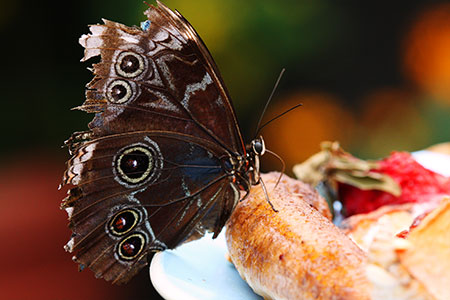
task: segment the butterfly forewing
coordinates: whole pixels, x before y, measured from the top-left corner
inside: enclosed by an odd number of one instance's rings
[[[150,8],[147,12],[150,22],[149,28],[145,31],[135,27],[130,28],[118,23],[105,20],[105,25],[91,25],[91,34],[82,36],[80,42],[85,48],[85,59],[101,54],[102,61],[94,66],[95,77],[88,86],[87,101],[79,108],[91,111],[103,111],[102,115],[90,123],[96,134],[101,135],[149,129],[170,130],[179,131],[213,140],[229,151],[240,153],[245,152],[232,105],[221,79],[210,56],[204,57],[203,45],[190,25],[179,25],[186,22],[161,4],[155,8]],[[125,117],[129,122],[123,125]],[[117,115],[124,116],[117,119]]]
[[[67,210],[73,235],[66,247],[68,251],[75,252],[75,259],[81,268],[89,267],[100,277],[119,283],[126,282],[147,264],[147,253],[176,247],[185,240],[200,237],[207,229],[216,235],[220,232],[240,196],[237,186],[223,164],[233,156],[245,156],[245,150],[232,105],[219,73],[207,49],[190,24],[179,14],[158,3],[157,7],[151,6],[146,12],[148,19],[140,29],[104,20],[104,24],[90,26],[91,33],[81,37],[80,42],[85,48],[84,60],[100,55],[101,61],[94,65],[94,79],[87,85],[86,100],[79,109],[96,113],[88,132],[75,133],[67,143],[73,156],[64,175],[64,183],[74,185],[61,206]]]

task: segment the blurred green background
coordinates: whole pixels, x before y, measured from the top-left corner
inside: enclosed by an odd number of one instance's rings
[[[319,143],[324,140],[339,140],[345,149],[362,158],[378,158],[388,155],[391,150],[413,151],[450,139],[450,3],[446,1],[379,1],[375,2],[318,0],[314,1],[279,0],[237,1],[202,0],[198,1],[166,0],[165,4],[180,11],[198,31],[213,55],[231,94],[246,140],[253,138],[257,121],[281,69],[287,69],[266,116],[267,120],[298,103],[305,105],[271,124],[262,132],[268,148],[282,156],[290,170],[293,164],[300,162],[319,150]],[[95,280],[89,271],[78,273],[68,254],[61,248],[70,237],[65,212],[57,210],[65,191],[56,191],[64,169],[64,161],[69,158],[66,149],[59,148],[73,131],[84,130],[92,116],[82,112],[69,110],[84,101],[84,85],[93,77],[86,69],[90,64],[81,64],[82,47],[77,44],[80,35],[88,32],[87,25],[98,23],[105,18],[129,25],[138,24],[144,20],[143,12],[147,6],[140,1],[0,1],[1,58],[1,98],[0,183],[1,257],[0,289],[8,298],[81,299],[104,299],[142,298],[154,294],[145,271],[127,287],[113,287],[101,280]],[[280,163],[266,157],[263,161],[264,171],[280,169]]]

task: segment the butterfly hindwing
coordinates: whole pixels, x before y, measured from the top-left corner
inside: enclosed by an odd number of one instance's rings
[[[197,231],[221,231],[208,218],[203,225],[201,221],[212,206],[232,203],[231,210],[240,195],[231,184],[221,165],[222,149],[205,140],[173,133],[151,131],[119,134],[97,139],[86,143],[76,152],[65,175],[66,183],[76,185],[62,204],[69,213],[70,226],[73,231],[73,236],[66,249],[77,252],[75,260],[95,270],[98,276],[103,276],[106,271],[102,269],[97,270],[96,265],[103,267],[102,259],[115,259],[109,263],[127,266],[136,259],[128,260],[121,259],[119,244],[133,234],[142,239],[142,252],[156,251],[174,247],[187,238],[196,226]],[[115,234],[111,227],[121,213],[126,215],[119,221],[126,224],[135,223],[123,236]]]

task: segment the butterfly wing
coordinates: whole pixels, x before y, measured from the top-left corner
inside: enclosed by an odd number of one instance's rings
[[[240,196],[237,188],[223,168],[223,160],[230,156],[244,154],[245,150],[230,100],[213,60],[192,27],[177,13],[159,3],[158,7],[151,7],[146,13],[149,19],[143,28],[131,27],[105,20],[103,25],[91,25],[91,34],[82,36],[80,43],[86,48],[84,60],[100,55],[102,60],[94,66],[94,79],[87,85],[86,100],[79,109],[96,114],[87,132],[75,133],[67,142],[73,157],[68,163],[63,182],[74,185],[62,205],[67,211],[73,235],[65,249],[75,253],[74,260],[80,263],[80,268],[89,267],[99,276],[119,284],[126,282],[147,264],[147,253],[175,247],[190,237],[198,237],[208,230],[218,234]]]
[[[91,112],[102,112],[90,125],[96,135],[105,135],[119,132],[149,129],[179,131],[212,140],[233,153],[245,153],[244,146],[231,102],[220,75],[211,57],[191,25],[179,15],[158,2],[158,7],[152,7],[146,11],[149,21],[149,26],[145,31],[136,27],[131,28],[118,23],[104,20],[105,24],[90,26],[91,34],[82,36],[80,42],[86,49],[83,61],[100,54],[102,58],[100,63],[94,65],[94,79],[88,84],[87,101],[79,108]],[[127,124],[121,121],[126,118]],[[121,118],[115,118],[120,114]]]

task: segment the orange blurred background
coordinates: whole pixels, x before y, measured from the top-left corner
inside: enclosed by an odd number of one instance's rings
[[[292,166],[318,151],[322,140],[339,140],[345,149],[362,158],[378,158],[388,155],[391,150],[419,151],[431,144],[450,140],[450,4],[446,1],[397,1],[386,4],[351,1],[341,4],[331,0],[309,1],[270,1],[204,0],[196,1],[166,0],[167,5],[180,11],[195,27],[211,51],[227,84],[237,111],[243,133],[249,141],[253,136],[257,120],[282,67],[287,69],[264,120],[268,120],[301,102],[303,106],[273,122],[262,131],[267,147],[282,157],[290,174]],[[92,115],[69,110],[84,101],[84,87],[92,75],[84,69],[90,64],[79,64],[83,49],[77,44],[78,36],[88,31],[87,24],[99,23],[102,17],[130,25],[142,22],[145,5],[140,1],[107,1],[35,2],[21,1],[0,2],[0,29],[2,37],[2,86],[0,168],[0,236],[2,240],[1,254],[0,289],[3,299],[134,299],[158,297],[149,280],[147,272],[143,272],[127,286],[116,287],[95,278],[89,270],[79,273],[69,254],[62,248],[70,236],[65,212],[59,210],[59,204],[66,192],[57,190],[68,158],[67,150],[59,148],[73,131],[85,130]],[[267,171],[281,168],[281,162],[269,157],[263,157],[263,169]]]

